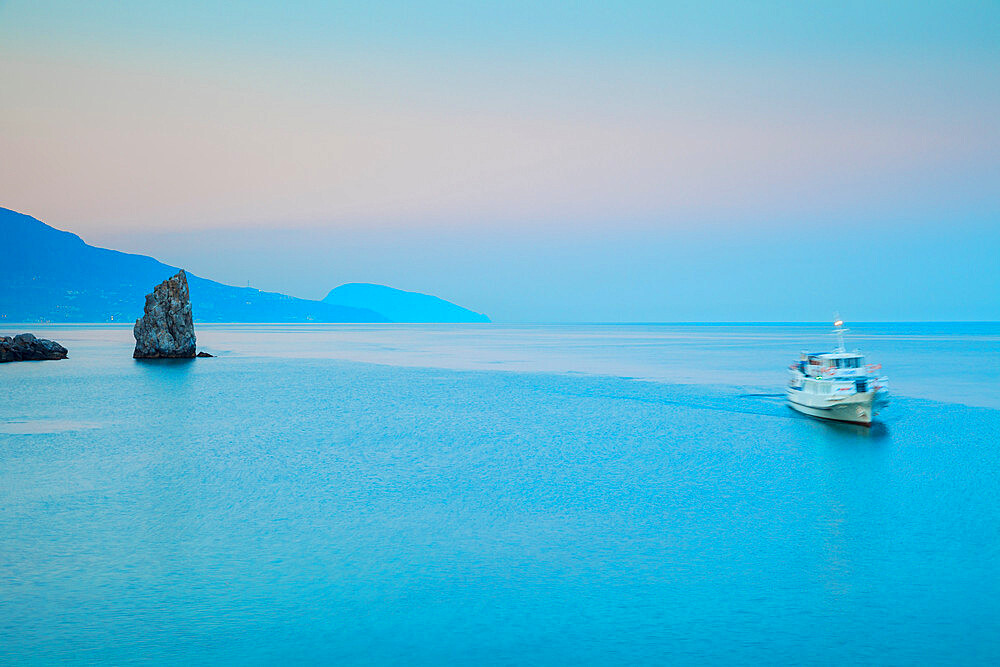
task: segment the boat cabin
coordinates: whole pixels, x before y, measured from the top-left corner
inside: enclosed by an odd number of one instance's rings
[[[844,352],[810,353],[803,352],[798,363],[799,369],[803,374],[814,377],[826,375],[865,375],[871,370],[865,365],[864,356],[857,352]]]

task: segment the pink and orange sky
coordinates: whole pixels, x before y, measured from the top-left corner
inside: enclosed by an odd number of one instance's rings
[[[341,282],[363,280],[436,293],[502,320],[565,321],[789,320],[826,319],[832,307],[859,319],[1000,319],[1000,278],[994,257],[1000,247],[1000,6],[993,3],[579,3],[251,3],[53,2],[0,2],[0,79],[4,103],[0,128],[0,203],[81,235],[90,243],[149,254],[207,277],[315,298]],[[839,261],[848,271],[813,275],[813,290],[854,290],[836,305],[808,303],[814,291],[789,287],[789,272],[815,272],[815,257],[796,241],[854,249]],[[956,289],[971,290],[962,304],[949,297]]]

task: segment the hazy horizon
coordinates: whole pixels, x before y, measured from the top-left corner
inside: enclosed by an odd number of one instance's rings
[[[316,299],[343,282],[371,282],[439,296],[503,322],[825,321],[837,310],[849,321],[1000,321],[1000,88],[1000,4],[833,3],[820,5],[644,3],[562,5],[558,3],[390,3],[371,6],[304,1],[291,12],[278,2],[246,2],[237,13],[226,2],[90,3],[0,1],[0,76],[6,98],[0,132],[0,204],[81,236],[90,244],[148,255],[214,280]]]

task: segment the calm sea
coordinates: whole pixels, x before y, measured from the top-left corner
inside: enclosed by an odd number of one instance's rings
[[[894,324],[855,326],[847,341],[883,365],[894,392],[893,403],[872,429],[819,422],[792,412],[781,401],[786,366],[799,351],[830,348],[829,327],[803,325],[469,326],[421,325],[200,326],[198,343],[217,358],[155,363],[133,361],[131,330],[123,327],[14,327],[58,340],[71,350],[65,362],[0,364],[0,663],[107,662],[113,663],[614,664],[654,663],[997,664],[1000,655],[1000,324]]]

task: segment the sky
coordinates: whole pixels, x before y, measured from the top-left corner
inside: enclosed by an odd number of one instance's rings
[[[76,233],[92,244],[150,255],[208,278],[316,299],[343,282],[373,282],[436,294],[505,322],[822,321],[839,312],[848,320],[1000,320],[1000,2],[434,2],[6,1],[0,0],[0,204]]]

